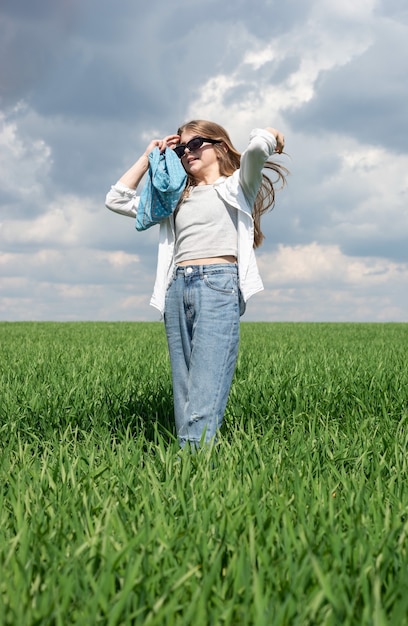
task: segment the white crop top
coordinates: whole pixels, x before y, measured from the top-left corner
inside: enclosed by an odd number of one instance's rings
[[[200,185],[192,188],[188,196],[177,209],[175,221],[175,263],[201,258],[223,256],[238,256],[237,217],[237,210],[223,201],[212,185]]]

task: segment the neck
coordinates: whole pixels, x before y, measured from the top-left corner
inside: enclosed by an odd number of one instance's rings
[[[218,162],[217,162],[210,165],[211,166],[196,168],[199,170],[195,173],[194,168],[193,167],[193,172],[190,174],[194,182],[194,184],[198,186],[203,185],[209,185],[214,183],[221,176]]]
[[[208,185],[212,184],[219,179],[221,175],[220,174],[219,172],[213,172],[215,173],[211,173],[205,174],[197,178],[196,177],[192,177],[195,185],[197,186],[204,185]]]

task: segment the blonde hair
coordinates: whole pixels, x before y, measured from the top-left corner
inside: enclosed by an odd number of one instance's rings
[[[223,127],[213,122],[202,120],[193,120],[184,124],[178,129],[177,134],[181,135],[183,132],[188,131],[204,137],[222,142],[213,146],[216,152],[221,176],[231,176],[240,166],[241,155],[233,145],[227,132]],[[273,171],[276,175],[273,180],[262,171],[262,182],[261,187],[256,197],[252,211],[252,215],[254,222],[254,248],[259,247],[265,238],[260,226],[261,216],[268,211],[273,209],[275,202],[275,189],[274,185],[279,182],[281,183],[281,189],[285,184],[288,171],[283,165],[269,161],[264,164],[264,169]],[[193,177],[188,175],[185,189],[183,194],[183,198],[189,193],[190,189],[196,185]],[[222,144],[227,147],[226,151]]]

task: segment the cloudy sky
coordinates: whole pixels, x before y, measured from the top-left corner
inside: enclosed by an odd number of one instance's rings
[[[149,0],[1,0],[0,13],[0,320],[157,320],[161,316],[149,304],[155,274],[158,228],[138,234],[131,219],[111,213],[103,205],[108,189],[145,149],[150,139],[175,132],[180,123],[192,118],[212,119],[225,126],[238,150],[244,150],[251,128],[273,126],[285,132],[287,156],[284,162],[292,172],[286,189],[277,195],[276,209],[264,218],[265,244],[256,252],[266,291],[249,300],[246,321],[408,321],[408,6],[406,0],[219,0]]]

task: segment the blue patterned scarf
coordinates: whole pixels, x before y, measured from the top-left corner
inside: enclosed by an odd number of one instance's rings
[[[136,218],[136,230],[143,231],[160,222],[171,215],[175,209],[180,198],[181,194],[184,189],[187,176],[180,160],[172,149],[166,148],[164,152],[160,153],[159,147],[155,147],[148,156],[149,162],[148,178],[143,188],[139,201]]]

